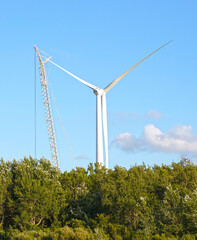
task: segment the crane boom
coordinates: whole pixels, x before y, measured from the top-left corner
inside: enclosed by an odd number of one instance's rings
[[[40,78],[42,94],[44,107],[45,113],[46,122],[48,133],[50,147],[52,162],[53,166],[59,168],[59,161],[58,157],[57,148],[56,142],[54,129],[52,116],[51,109],[50,100],[48,92],[47,78],[46,77],[44,63],[48,61],[50,58],[43,61],[37,47],[35,46],[34,46],[39,62],[39,66]]]

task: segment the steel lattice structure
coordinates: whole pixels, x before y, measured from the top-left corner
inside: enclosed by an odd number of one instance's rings
[[[52,162],[53,166],[59,168],[59,162],[57,150],[57,146],[55,136],[54,128],[51,110],[50,100],[48,92],[47,78],[46,77],[44,63],[48,61],[50,58],[43,61],[42,60],[41,56],[36,46],[34,46],[39,62],[39,66],[40,78],[42,94],[44,107],[45,113],[46,122],[48,133],[50,147]]]

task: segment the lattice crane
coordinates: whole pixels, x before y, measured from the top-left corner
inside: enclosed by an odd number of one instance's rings
[[[42,61],[42,59],[37,47],[35,46],[34,46],[39,62],[39,66],[40,78],[42,94],[44,107],[45,113],[46,122],[48,133],[50,147],[52,162],[53,166],[59,168],[59,161],[58,157],[57,148],[56,142],[54,129],[52,116],[51,109],[50,100],[48,92],[47,78],[46,77],[44,63],[51,59],[51,57]]]

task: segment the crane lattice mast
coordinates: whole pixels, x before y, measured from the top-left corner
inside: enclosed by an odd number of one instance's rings
[[[57,148],[56,142],[54,129],[52,117],[50,102],[50,100],[48,92],[47,78],[46,77],[44,63],[51,59],[50,58],[43,61],[37,47],[35,46],[34,46],[39,62],[39,66],[40,78],[42,94],[44,107],[46,120],[47,127],[49,140],[51,155],[53,167],[54,166],[58,168],[59,168],[59,161],[58,157]]]

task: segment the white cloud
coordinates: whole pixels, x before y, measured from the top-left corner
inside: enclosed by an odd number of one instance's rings
[[[127,151],[135,151],[137,149],[141,148],[141,142],[140,138],[139,140],[134,137],[131,133],[123,133],[118,135],[114,138],[114,139],[112,143],[112,146],[116,147],[120,147],[122,150]]]
[[[147,112],[146,115],[147,118],[157,119],[161,119],[162,115],[162,113],[155,110],[151,110]]]
[[[122,121],[123,120],[125,120],[129,118],[138,118],[142,117],[138,114],[134,112],[129,113],[127,112],[119,112],[115,113],[115,114],[118,119]]]
[[[74,158],[77,160],[88,160],[90,158],[85,154],[81,154],[77,156]]]
[[[133,112],[116,112],[115,115],[120,121],[125,120],[129,118],[144,119],[144,118],[147,119],[145,118],[152,119],[157,119],[157,120],[162,118],[162,113],[158,111],[154,110],[150,110],[148,111],[144,114],[141,115],[137,113]]]
[[[193,154],[197,154],[197,135],[192,134],[192,127],[190,126],[178,125],[175,129],[171,130],[167,134],[163,132],[152,124],[144,126],[144,130],[140,138],[136,138],[130,133],[123,133],[116,136],[112,142],[112,146],[117,147],[127,152],[132,151],[140,151],[144,150],[148,151],[163,152],[173,153],[186,154],[186,153]]]
[[[196,139],[196,135],[192,135],[192,128],[189,124],[189,126],[186,126],[178,125],[175,129],[170,131],[170,134],[175,137],[182,138],[180,139],[185,139],[189,141],[195,140]]]

